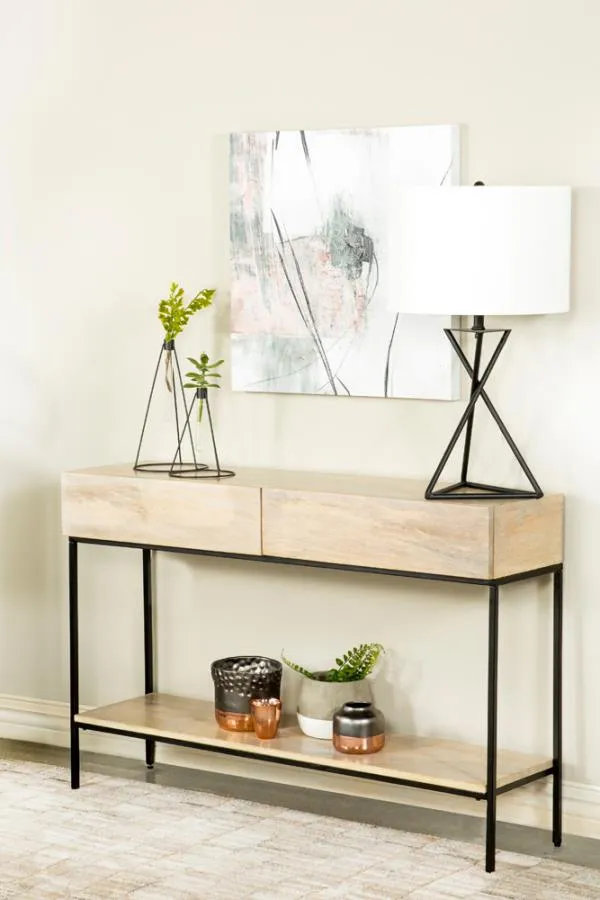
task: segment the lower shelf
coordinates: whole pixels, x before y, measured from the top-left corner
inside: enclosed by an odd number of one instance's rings
[[[486,789],[485,782],[486,761],[484,748],[452,741],[395,735],[388,735],[384,750],[372,755],[350,756],[338,753],[330,742],[307,737],[300,731],[292,718],[284,718],[276,740],[260,740],[252,733],[231,733],[220,729],[215,722],[213,703],[161,693],[155,693],[84,712],[75,717],[79,726],[175,741],[208,749],[236,751],[278,761],[291,761],[310,766],[325,766],[343,773],[393,779],[436,789],[484,795]],[[552,760],[515,752],[498,750],[497,787],[501,788],[551,769]]]

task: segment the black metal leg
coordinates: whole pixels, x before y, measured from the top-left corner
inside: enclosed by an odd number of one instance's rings
[[[194,395],[192,402],[186,412],[185,424],[184,425],[180,435],[178,444],[171,466],[170,474],[173,474],[176,464],[178,455],[181,463],[181,448],[187,429],[193,447],[193,440],[190,422],[197,398],[198,390]],[[194,464],[196,464],[195,448],[193,451]]]
[[[151,404],[154,392],[162,357],[165,350],[165,346],[163,342],[159,355],[153,379],[144,418],[138,446],[134,465],[134,469],[137,469],[140,461],[140,454],[148,419]]]
[[[486,872],[492,873],[495,869],[496,833],[497,741],[498,664],[499,589],[497,585],[491,585],[489,589],[489,621],[488,644],[488,692],[487,715],[487,767],[486,790],[487,809],[486,822],[486,859],[485,866]]]
[[[173,383],[172,388],[174,403],[174,409],[176,428],[178,440],[181,434],[178,446],[179,464],[181,465],[183,461],[181,450],[181,445],[185,431],[180,432],[179,421],[179,415],[177,399],[177,394],[175,380],[173,377]],[[185,404],[185,395],[183,395],[184,399]]]
[[[144,629],[144,652],[145,674],[145,695],[154,692],[154,661],[153,628],[152,585],[152,551],[148,549],[143,549],[143,585]],[[145,742],[145,752],[146,764],[150,769],[155,765],[155,740],[148,738]]]
[[[74,718],[79,712],[79,674],[78,651],[78,547],[76,539],[69,538],[69,634],[70,656],[70,751],[71,789],[78,789],[80,785],[80,757],[79,728]]]
[[[472,436],[474,421],[475,407],[473,407],[467,421],[465,433],[465,439],[460,478],[461,482],[467,483],[469,467]],[[483,332],[477,331],[475,334],[475,351],[474,362],[471,377],[470,397],[472,398],[476,391],[478,386],[483,344]]]
[[[554,573],[553,594],[554,599],[553,622],[553,806],[552,837],[555,847],[561,846],[562,840],[562,642],[563,620],[563,570],[561,565]]]
[[[180,387],[181,394],[183,401],[183,415],[186,416],[185,424],[183,434],[187,428],[189,438],[192,457],[194,467],[198,467],[193,436],[190,421],[191,410],[188,414],[184,383],[178,358],[176,351],[174,351],[174,356],[177,370],[177,374]],[[180,463],[182,463],[181,446],[181,441],[179,447],[179,455]]]
[[[207,392],[205,388],[206,394],[205,400],[209,423],[211,437],[214,455],[217,471],[220,475],[221,471],[218,455],[215,439],[211,413],[208,395],[208,390]]]

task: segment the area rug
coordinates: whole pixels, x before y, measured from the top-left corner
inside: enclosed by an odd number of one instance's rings
[[[38,763],[0,760],[0,898],[31,900],[113,900],[237,900],[244,897],[259,900],[373,900],[467,898],[474,900],[592,900],[600,897],[600,872],[572,865],[499,851],[495,875],[484,873],[482,846],[361,824],[203,793],[84,772],[80,791],[70,791],[67,769]]]

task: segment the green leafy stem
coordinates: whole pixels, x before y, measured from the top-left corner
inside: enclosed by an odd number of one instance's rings
[[[184,291],[177,282],[172,282],[169,297],[160,301],[158,308],[158,316],[163,326],[165,333],[165,341],[169,342],[175,339],[184,329],[192,315],[202,309],[209,307],[212,303],[212,298],[215,293],[215,289],[202,289],[186,305]]]
[[[363,643],[346,652],[342,657],[335,660],[336,666],[324,672],[310,671],[299,665],[289,660],[282,653],[282,660],[288,667],[309,679],[330,682],[349,682],[362,680],[372,673],[384,649],[383,645],[376,643]]]
[[[221,374],[215,370],[224,363],[223,358],[211,364],[207,353],[202,353],[199,360],[189,357],[186,359],[196,368],[186,373],[186,379],[185,388],[197,389],[220,388],[220,384],[216,381],[221,378]],[[203,400],[200,396],[199,403],[198,421],[202,421],[203,404]]]

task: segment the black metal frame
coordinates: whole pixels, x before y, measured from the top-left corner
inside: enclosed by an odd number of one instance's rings
[[[183,478],[217,478],[234,476],[234,471],[223,469],[220,464],[215,438],[209,399],[207,387],[197,388],[189,408],[183,430],[179,438],[178,444],[169,472],[169,476]],[[197,462],[194,454],[194,464],[182,464],[181,453],[181,445],[187,429],[191,435],[190,420],[197,401],[206,408],[214,457],[216,468],[212,469],[206,464]]]
[[[137,471],[148,471],[167,474],[172,474],[176,464],[183,468],[182,445],[187,430],[191,450],[193,465],[198,470],[207,467],[197,462],[194,445],[181,371],[174,339],[162,343],[153,378],[147,403],[133,468]],[[140,462],[140,457],[151,406],[162,358],[166,354],[166,359],[175,360],[173,383],[171,389],[173,397],[175,426],[177,439],[177,450],[173,462]],[[185,425],[180,429],[180,413],[178,401],[178,393],[180,398]]]
[[[469,402],[425,491],[425,499],[473,499],[508,498],[517,499],[542,498],[543,492],[484,388],[510,334],[510,329],[485,329],[484,316],[475,316],[472,328],[443,329],[471,380]],[[484,402],[531,486],[531,490],[509,488],[470,481],[468,475],[475,410],[478,399]],[[464,429],[465,434],[460,481],[436,490],[436,485]],[[500,339],[484,371],[480,375],[484,334],[501,334]],[[472,366],[454,334],[474,333],[475,341],[474,361]]]
[[[104,545],[142,550],[144,647],[144,686],[146,695],[155,690],[153,622],[152,551],[169,552],[249,560],[267,563],[305,566],[347,571],[382,574],[425,580],[470,584],[487,588],[489,608],[488,629],[486,787],[485,792],[464,790],[432,784],[414,779],[402,779],[362,771],[342,770],[344,775],[463,796],[487,801],[485,866],[487,873],[495,870],[496,832],[496,800],[499,795],[549,776],[553,777],[552,838],[555,847],[562,843],[562,643],[563,613],[563,565],[558,564],[492,579],[482,579],[438,574],[418,571],[384,570],[368,567],[333,564],[319,561],[300,561],[287,558],[198,550],[95,539],[69,537],[70,700],[71,766],[71,787],[76,790],[80,785],[80,729],[116,734],[145,740],[146,764],[151,768],[154,764],[156,742],[202,749],[202,745],[188,741],[129,731],[125,728],[85,724],[76,721],[79,710],[78,613],[78,544]],[[553,766],[497,787],[498,645],[499,621],[499,590],[502,585],[549,575],[553,577]],[[340,770],[332,766],[298,760],[280,759],[246,750],[241,746],[217,747],[210,745],[210,751],[314,770],[340,774]]]

